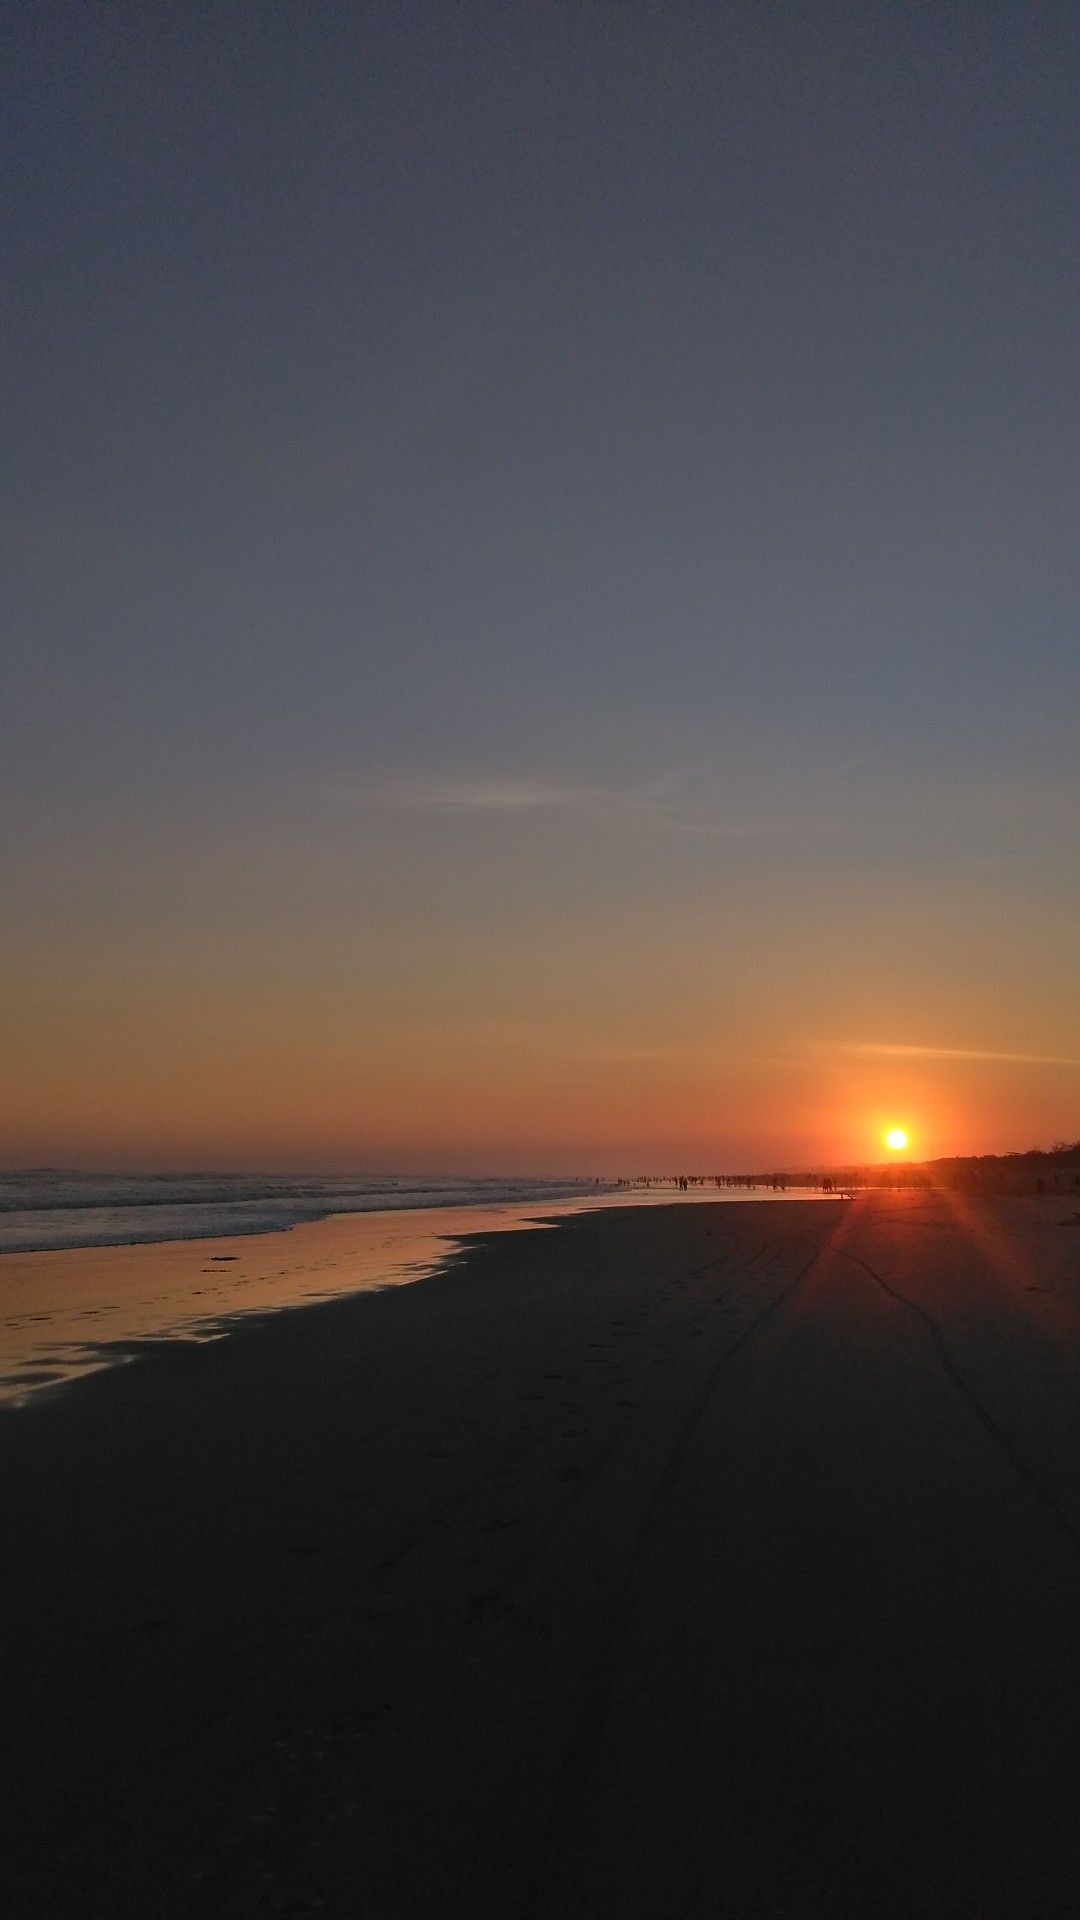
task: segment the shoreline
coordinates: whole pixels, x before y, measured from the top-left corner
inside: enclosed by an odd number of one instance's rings
[[[345,1205],[347,1194],[331,1191],[331,1182],[273,1175],[261,1185],[258,1177],[206,1176],[213,1193],[197,1193],[200,1176],[145,1176],[174,1191],[152,1195],[141,1192],[126,1175],[100,1176],[98,1190],[91,1198],[57,1199],[48,1191],[24,1191],[14,1203],[9,1197],[0,1209],[0,1260],[8,1255],[86,1251],[94,1247],[149,1246],[177,1241],[243,1237],[284,1232],[342,1214],[426,1211],[464,1206],[543,1205],[608,1193],[613,1186],[571,1181],[492,1180],[432,1182],[407,1188],[394,1178]],[[12,1221],[54,1222],[84,1221],[83,1232],[77,1238],[4,1243],[5,1232],[45,1233],[45,1225],[12,1228]],[[108,1215],[113,1220],[95,1231],[84,1223]],[[0,1175],[0,1184],[19,1184],[19,1175]],[[355,1197],[362,1175],[352,1182],[341,1182]],[[78,1175],[77,1180],[93,1183],[96,1176]],[[130,1216],[146,1216],[133,1226]],[[237,1191],[226,1191],[231,1180]]]
[[[90,1237],[0,1246],[0,1262],[13,1257],[163,1245],[191,1241],[244,1238],[289,1232],[332,1218],[404,1213],[457,1212],[466,1209],[530,1208],[557,1211],[573,1205],[646,1204],[707,1199],[734,1202],[747,1199],[828,1197],[840,1188],[791,1183],[777,1190],[767,1180],[736,1182],[719,1189],[713,1179],[694,1178],[681,1193],[676,1178],[556,1185],[555,1191],[528,1191],[530,1183],[521,1181],[521,1193],[458,1193],[454,1199],[428,1196],[401,1202],[341,1206],[330,1196],[326,1204],[276,1219],[205,1219],[183,1231],[107,1229]],[[206,1215],[210,1205],[216,1205],[224,1217],[241,1205],[259,1205],[259,1201],[182,1202],[170,1198],[124,1203],[59,1202],[48,1206],[0,1208],[0,1234],[13,1217],[26,1213],[69,1218],[87,1214],[137,1211],[151,1214],[188,1209]]]
[[[963,1919],[1071,1914],[1080,1867],[1073,1756],[1080,1701],[1075,1598],[1080,1571],[1080,1242],[1056,1203],[869,1194],[851,1204],[625,1207],[472,1239],[433,1277],[252,1320],[234,1341],[159,1344],[144,1365],[102,1371],[0,1426],[7,1567],[2,1625],[8,1732],[0,1756],[7,1896],[21,1920],[78,1920],[92,1907],[128,1920],[312,1913],[373,1919],[579,1920],[603,1910],[653,1920],[657,1913]]]
[[[312,1299],[410,1283],[454,1259],[456,1241],[480,1233],[508,1231],[589,1211],[662,1205],[693,1206],[716,1196],[651,1189],[634,1195],[616,1190],[551,1199],[339,1212],[257,1232],[0,1253],[0,1409],[21,1406],[90,1372],[123,1362],[159,1340],[202,1341],[227,1337],[249,1316],[294,1310]],[[740,1205],[763,1196],[731,1194],[718,1203]]]

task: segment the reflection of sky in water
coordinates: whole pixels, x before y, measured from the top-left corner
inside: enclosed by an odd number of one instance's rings
[[[447,1207],[331,1216],[282,1233],[5,1255],[0,1258],[0,1400],[18,1404],[40,1388],[135,1358],[146,1343],[167,1340],[205,1341],[222,1337],[243,1318],[415,1279],[452,1255],[455,1237],[505,1230],[548,1216],[605,1206],[766,1198],[762,1192],[719,1194],[705,1189],[678,1196],[669,1189],[552,1204]]]

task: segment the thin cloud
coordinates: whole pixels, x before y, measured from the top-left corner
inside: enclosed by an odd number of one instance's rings
[[[838,1051],[867,1057],[947,1059],[1075,1068],[1080,1066],[1080,1059],[1069,1057],[1040,1055],[1005,1051],[949,1048],[910,1044],[875,1043],[858,1041],[822,1043],[819,1050]]]
[[[778,838],[792,836],[845,837],[849,831],[844,823],[824,820],[819,818],[773,815],[749,816],[741,818],[712,818],[698,814],[679,814],[670,809],[663,816],[672,827],[683,833],[709,838],[725,839]]]
[[[793,816],[724,814],[721,806],[679,795],[678,780],[669,775],[637,788],[608,788],[539,778],[405,779],[358,787],[342,783],[321,791],[340,803],[400,812],[452,816],[512,817],[533,814],[563,814],[606,821],[623,820],[653,823],[679,833],[729,839],[769,837],[837,830],[828,823]]]
[[[628,795],[580,786],[533,781],[493,780],[469,781],[441,780],[419,780],[391,784],[362,791],[355,797],[386,808],[417,812],[510,814],[541,811],[598,812],[626,803]]]

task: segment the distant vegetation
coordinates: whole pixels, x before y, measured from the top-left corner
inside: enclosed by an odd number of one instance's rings
[[[1065,1192],[1080,1188],[1080,1139],[1072,1142],[1057,1142],[1048,1149],[1035,1148],[1006,1154],[945,1158],[926,1163],[924,1170],[937,1185],[972,1187],[1000,1191],[1030,1191]]]
[[[1080,1140],[1055,1142],[1049,1149],[1036,1148],[999,1155],[961,1156],[918,1162],[895,1159],[888,1162],[797,1171],[791,1169],[732,1174],[636,1176],[617,1180],[616,1187],[703,1188],[786,1191],[801,1188],[818,1189],[827,1193],[847,1194],[858,1188],[927,1189],[935,1186],[1003,1193],[1060,1194],[1080,1198]]]
[[[988,1170],[1050,1169],[1080,1166],[1080,1139],[1072,1142],[1056,1142],[1050,1149],[1035,1148],[1006,1154],[945,1158],[926,1163],[930,1168],[962,1172]]]
[[[1047,1149],[1036,1148],[999,1155],[955,1156],[924,1162],[876,1164],[832,1170],[829,1176],[837,1186],[906,1188],[940,1186],[1006,1193],[1080,1193],[1080,1139],[1071,1142],[1061,1141]],[[818,1173],[796,1177],[821,1186],[824,1176]]]

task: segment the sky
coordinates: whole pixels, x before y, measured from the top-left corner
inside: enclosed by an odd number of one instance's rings
[[[9,1],[3,54],[4,488],[0,695],[0,1165],[630,1172],[880,1159],[885,1125],[904,1124],[917,1156],[1022,1148],[1080,1134],[1079,614],[1080,610],[1080,11],[1072,4],[657,4],[657,0],[233,5]]]

